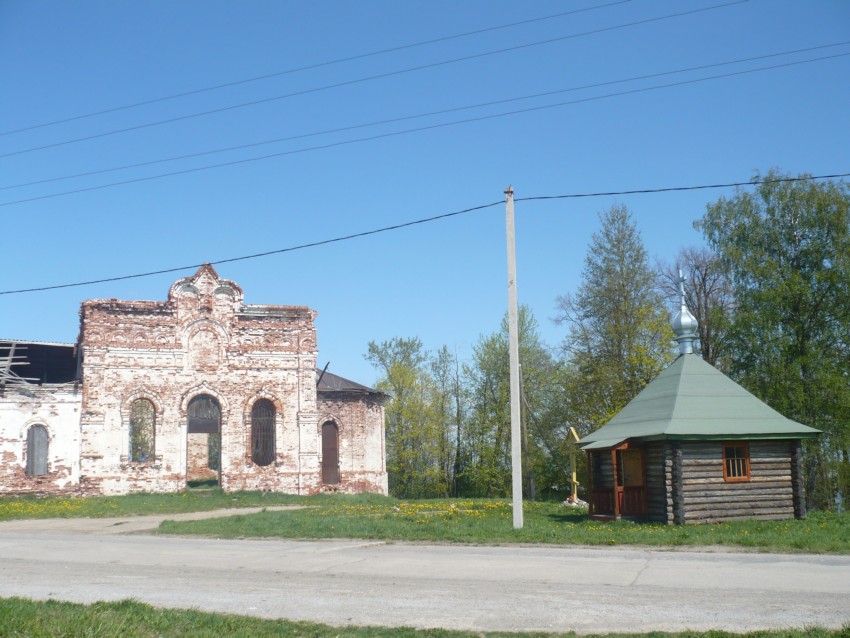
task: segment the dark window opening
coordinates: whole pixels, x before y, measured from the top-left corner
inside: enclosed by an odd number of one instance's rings
[[[261,466],[269,466],[275,459],[275,408],[273,403],[266,399],[260,399],[253,405],[251,416],[251,457],[254,464]]]
[[[188,406],[188,429],[190,433],[208,433],[219,432],[220,427],[221,411],[217,400],[213,397],[209,395],[199,395],[191,400]]]

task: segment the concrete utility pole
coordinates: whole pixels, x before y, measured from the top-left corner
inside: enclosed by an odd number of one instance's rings
[[[522,455],[520,410],[521,404],[519,382],[518,310],[517,305],[515,239],[514,220],[514,189],[509,185],[505,191],[506,203],[507,254],[508,262],[508,312],[509,334],[510,389],[511,423],[512,490],[513,510],[513,529],[521,529],[523,525],[522,478],[521,453]]]

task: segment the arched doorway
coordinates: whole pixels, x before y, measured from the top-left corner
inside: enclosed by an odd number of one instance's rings
[[[221,410],[218,401],[210,395],[203,394],[193,398],[188,405],[187,414],[188,418],[187,429],[187,485],[192,486],[213,486],[220,485],[221,447]]]
[[[339,483],[339,462],[338,439],[338,429],[337,424],[331,421],[327,421],[322,426],[322,483],[326,485],[333,485]]]

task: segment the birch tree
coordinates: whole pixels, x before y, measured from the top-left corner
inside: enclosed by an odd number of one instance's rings
[[[390,396],[385,409],[386,447],[389,492],[395,496],[409,498],[433,497],[443,493],[446,479],[441,473],[441,424],[432,404],[434,389],[428,370],[429,357],[419,338],[395,338],[381,343],[369,342],[366,359],[382,373],[376,387]]]

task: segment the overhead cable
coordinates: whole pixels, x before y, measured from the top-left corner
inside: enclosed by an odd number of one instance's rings
[[[777,183],[786,183],[850,177],[850,173],[811,176],[804,176],[789,178],[752,180],[745,182],[736,182],[690,186],[668,187],[649,189],[643,189],[575,194],[552,195],[546,196],[533,196],[513,199],[516,202],[561,199],[573,199],[628,195],[661,193],[738,187]]]
[[[515,199],[514,201],[527,201],[561,199],[570,199],[628,195],[725,188],[774,183],[780,183],[842,178],[850,176],[849,172],[837,174],[774,179],[760,179],[743,182],[734,182],[719,184],[667,187],[660,188],[542,196],[533,196]],[[242,261],[300,250],[382,233],[458,216],[472,212],[490,208],[504,204],[503,199],[493,202],[472,207],[465,209],[353,234],[259,253],[207,262],[212,265],[217,265]],[[73,283],[46,286],[14,290],[0,291],[0,295],[17,294],[31,292],[45,291],[132,279],[199,268],[202,264],[194,264],[187,266],[176,267],[136,274],[112,277]]]
[[[216,265],[251,259],[289,252],[348,240],[386,232],[438,220],[456,216],[502,204],[502,200],[461,210],[381,228],[343,236],[260,253],[208,262],[212,265]],[[106,278],[83,282],[9,291],[0,291],[0,295],[50,290],[137,278],[198,268],[203,264],[177,267],[138,274]]]
[[[8,206],[86,192],[95,191],[113,187],[199,172],[213,169],[255,162],[273,158],[332,148],[419,132],[472,123],[604,99],[732,77],[830,59],[850,56],[850,52],[845,53],[745,70],[647,87],[636,88],[603,95],[590,97],[469,118],[369,136],[269,154],[153,175],[98,185],[0,203],[0,207]]]
[[[0,186],[0,191],[107,173],[228,152],[288,141],[377,126],[462,111],[560,94],[671,75],[725,66],[848,45],[850,41],[822,45],[751,57],[648,74],[549,91],[451,108],[357,124],[250,143],[198,152],[107,168],[4,186]]]
[[[111,113],[221,89],[255,82],[281,76],[320,68],[423,46],[504,29],[576,14],[627,3],[632,0],[618,0],[610,3],[523,20],[407,44],[307,65],[265,74],[155,98],[43,123],[0,132],[1,136],[37,129]]]
[[[743,3],[750,0],[737,0],[722,4],[638,21],[544,40],[426,64],[363,77],[345,81],[237,104],[113,130],[1,154],[0,158],[10,157],[110,136],[224,112],[323,91],[434,68],[495,55],[529,48],[574,38],[586,36],[693,14]]]

